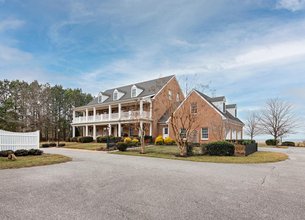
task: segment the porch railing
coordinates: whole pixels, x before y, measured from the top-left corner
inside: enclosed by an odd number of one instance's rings
[[[94,116],[87,116],[89,117],[84,116],[76,117],[73,119],[73,123],[77,123],[96,122],[102,122],[118,120],[127,120],[146,119],[150,119],[150,112],[144,111],[140,115],[140,111],[133,111],[123,112],[122,110],[121,115],[121,117],[119,117],[119,113],[112,113],[110,118],[109,119],[109,114],[103,114]]]

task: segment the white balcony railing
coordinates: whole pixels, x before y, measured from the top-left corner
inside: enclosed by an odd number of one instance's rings
[[[122,110],[121,114],[121,116],[119,119],[119,113],[113,113],[111,114],[111,118],[109,118],[109,114],[103,114],[94,116],[88,116],[88,118],[85,116],[76,117],[73,119],[73,123],[77,123],[96,122],[102,122],[120,120],[126,120],[145,119],[150,119],[150,113],[146,111],[143,111],[141,116],[140,111],[135,111],[123,112]]]

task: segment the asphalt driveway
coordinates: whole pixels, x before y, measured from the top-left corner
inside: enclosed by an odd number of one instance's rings
[[[249,165],[201,163],[183,161],[107,154],[103,152],[96,152],[62,149],[48,149],[47,152],[63,154],[72,157],[73,161],[67,163],[47,166],[9,170],[0,170],[0,219],[134,219],[254,219],[305,219],[305,149],[295,149],[291,148],[278,150],[289,154],[290,159],[283,162],[265,164]]]

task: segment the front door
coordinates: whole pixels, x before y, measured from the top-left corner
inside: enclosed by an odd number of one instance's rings
[[[163,130],[163,138],[165,138],[169,136],[168,127],[164,127]]]

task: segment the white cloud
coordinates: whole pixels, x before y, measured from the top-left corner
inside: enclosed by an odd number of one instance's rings
[[[279,0],[276,5],[276,8],[281,9],[285,9],[293,12],[303,10],[305,9],[305,0]]]
[[[16,19],[10,18],[6,19],[5,19],[1,21],[0,22],[0,32],[7,31],[5,30],[12,29],[16,29],[22,26],[23,24],[24,26],[24,21]]]

